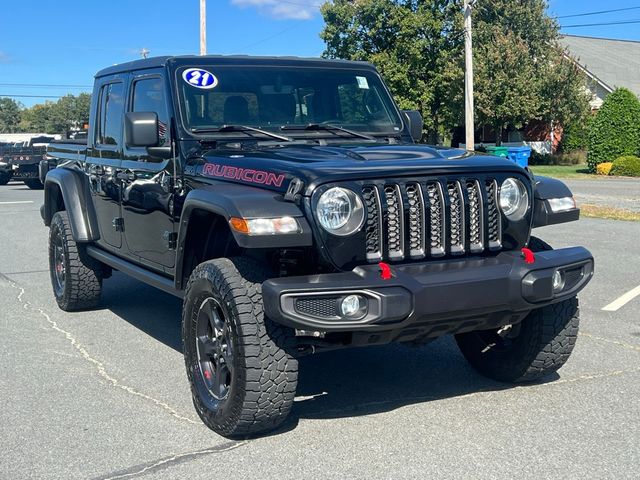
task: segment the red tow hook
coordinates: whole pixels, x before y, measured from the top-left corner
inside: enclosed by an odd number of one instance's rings
[[[380,276],[382,280],[389,280],[392,278],[392,274],[390,266],[386,263],[381,261],[378,265],[380,269]]]
[[[526,264],[531,264],[535,263],[535,257],[533,251],[528,248],[523,248],[521,249],[522,255]]]

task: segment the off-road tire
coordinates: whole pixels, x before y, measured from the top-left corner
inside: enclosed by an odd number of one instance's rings
[[[24,181],[25,185],[30,189],[35,190],[42,190],[44,187],[43,183],[38,179],[27,179],[25,180]]]
[[[198,265],[190,276],[185,292],[182,323],[182,337],[186,368],[196,411],[204,423],[217,433],[228,438],[244,438],[265,433],[278,427],[287,417],[293,404],[298,379],[298,364],[295,358],[295,338],[293,330],[274,323],[264,316],[261,288],[261,283],[269,277],[269,272],[259,262],[243,257],[213,259]],[[197,326],[199,311],[208,299],[213,298],[222,310],[229,327],[228,334],[233,353],[231,374],[227,395],[220,400],[207,388],[197,349]]]
[[[578,301],[576,297],[532,311],[520,324],[514,326],[518,334],[504,342],[495,331],[470,332],[456,335],[456,341],[461,351],[470,364],[479,372],[489,378],[504,382],[534,382],[556,371],[566,363],[575,345],[579,326],[579,314]]]
[[[60,211],[54,214],[51,222],[49,240],[49,264],[51,281],[56,301],[59,307],[65,311],[75,311],[94,308],[99,304],[102,287],[102,274],[100,265],[86,254],[84,245],[75,242],[72,236],[67,211]],[[64,265],[63,284],[59,285],[56,280],[56,245],[62,248],[64,256],[62,263]]]
[[[12,178],[12,174],[7,172],[0,172],[0,186],[7,185]]]

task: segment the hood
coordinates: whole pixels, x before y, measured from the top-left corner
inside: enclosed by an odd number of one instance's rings
[[[306,195],[310,194],[319,184],[349,180],[427,176],[478,171],[504,172],[509,171],[524,173],[523,169],[509,159],[476,153],[470,153],[463,150],[412,144],[406,145],[379,145],[363,144],[343,146],[285,145],[246,150],[228,149],[209,150],[202,154],[202,165],[196,168],[194,174],[285,191],[292,178],[298,178],[304,182]]]

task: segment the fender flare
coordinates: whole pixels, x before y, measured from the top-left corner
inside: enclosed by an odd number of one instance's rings
[[[302,230],[297,233],[278,235],[251,236],[237,232],[231,229],[232,234],[237,244],[242,248],[259,248],[263,249],[278,248],[305,247],[313,246],[313,237],[311,228],[300,208],[294,203],[285,201],[281,193],[243,185],[219,183],[214,185],[206,186],[193,190],[187,194],[181,211],[177,242],[176,275],[176,282],[181,282],[183,271],[185,248],[192,213],[197,210],[209,212],[221,216],[228,222],[231,217],[248,218],[270,218],[288,216],[296,218]]]
[[[533,228],[569,222],[578,220],[580,215],[580,208],[575,208],[567,211],[559,212],[553,212],[547,199],[573,197],[571,190],[561,181],[553,178],[541,176],[535,176]]]
[[[77,242],[93,242],[100,238],[98,221],[92,202],[88,181],[83,172],[67,168],[55,168],[47,173],[44,183],[44,203],[42,211],[42,216],[46,226],[50,226],[51,220],[57,209],[52,197],[52,193],[56,185],[60,190],[65,208],[68,214],[73,238]]]

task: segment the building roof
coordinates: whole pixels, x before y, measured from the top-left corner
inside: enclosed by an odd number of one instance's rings
[[[204,56],[188,55],[180,56],[162,56],[136,60],[121,64],[110,66],[99,71],[95,76],[98,77],[136,70],[163,67],[168,64],[177,65],[260,65],[293,66],[312,66],[330,68],[351,68],[356,67],[374,69],[373,65],[367,62],[342,60],[338,59],[310,58],[287,56],[271,56],[225,55],[208,55]]]
[[[569,50],[570,54],[576,57],[580,66],[584,68],[589,75],[593,77],[605,88],[610,91],[618,87],[626,87],[640,97],[640,41],[619,40],[569,35],[561,37],[561,44]]]

